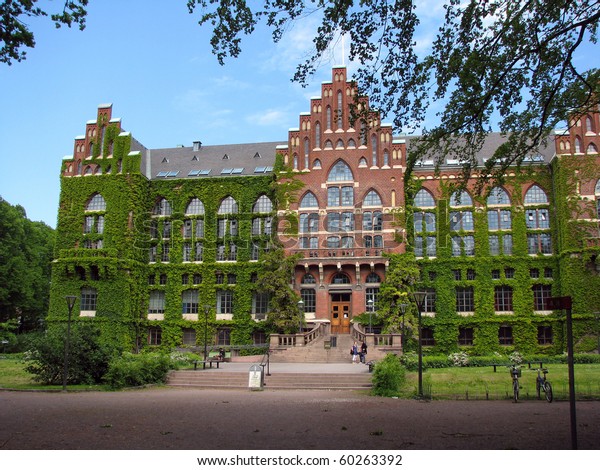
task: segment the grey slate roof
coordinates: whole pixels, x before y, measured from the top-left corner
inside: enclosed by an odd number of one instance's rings
[[[264,143],[236,144],[206,146],[202,145],[198,148],[190,147],[182,147],[148,150],[142,164],[142,170],[149,179],[218,177],[262,175],[272,173],[272,169],[275,162],[276,147],[287,142],[268,142]]]

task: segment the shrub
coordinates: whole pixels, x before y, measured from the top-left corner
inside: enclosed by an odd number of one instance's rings
[[[202,360],[200,355],[188,352],[176,351],[172,351],[169,357],[171,362],[172,369],[186,368],[190,366],[196,361]]]
[[[100,330],[89,324],[76,324],[72,326],[69,338],[69,349],[67,379],[67,384],[99,384],[107,369],[112,353],[107,346],[98,341]],[[63,379],[66,327],[58,326],[47,331],[45,335],[39,335],[32,339],[29,350],[24,355],[24,359],[27,364],[25,370],[33,374],[35,381],[49,385],[57,385],[62,383]]]
[[[448,358],[451,362],[453,366],[460,367],[464,367],[469,365],[469,357],[467,353],[463,351],[464,352],[460,352],[449,354]]]
[[[127,387],[140,386],[148,384],[165,383],[168,372],[172,367],[172,362],[169,356],[161,353],[156,352],[138,354],[126,353],[110,362],[108,370],[104,377],[104,381],[110,388],[117,389]]]
[[[398,357],[390,353],[382,360],[376,363],[373,373],[373,385],[372,394],[379,396],[398,396],[402,387],[405,382],[405,368],[402,366]]]
[[[519,365],[523,363],[524,360],[522,355],[519,352],[515,351],[508,356],[510,362],[513,364]]]

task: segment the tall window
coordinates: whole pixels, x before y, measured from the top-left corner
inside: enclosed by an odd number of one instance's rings
[[[457,312],[474,312],[474,294],[473,287],[456,287],[456,306]]]
[[[229,196],[224,199],[221,202],[220,206],[218,210],[218,214],[233,214],[238,213],[238,205],[235,199],[230,196]]]
[[[367,206],[368,207],[377,207],[382,206],[382,202],[380,197],[378,193],[374,190],[370,190],[365,196],[363,200],[363,207]]]
[[[495,286],[494,291],[494,295],[495,311],[500,312],[507,312],[513,310],[513,292],[512,287],[508,286]]]
[[[86,206],[86,211],[105,211],[106,209],[106,203],[103,197],[99,194],[95,194],[89,201],[87,205]]]
[[[432,195],[426,189],[422,189],[417,192],[414,199],[414,203],[415,207],[424,208],[435,208],[435,201]]]
[[[80,302],[80,311],[96,311],[97,307],[97,289],[85,287],[81,289]]]
[[[370,287],[365,290],[366,311],[370,312],[372,313],[376,311],[376,306],[379,299],[379,287]]]
[[[371,142],[372,162],[372,166],[377,166],[377,160],[378,148],[377,150],[378,145],[377,136],[372,134],[371,138]]]
[[[193,198],[189,203],[186,209],[185,214],[188,215],[204,215],[205,211],[205,209],[203,203],[197,198]]]
[[[546,193],[537,185],[532,185],[526,193],[524,201],[525,205],[538,204],[548,204],[548,199]]]
[[[217,293],[217,313],[222,314],[233,314],[233,292],[229,290],[218,290]]]
[[[500,205],[506,205],[511,203],[510,198],[506,190],[501,187],[494,187],[490,192],[487,201],[487,206]]]
[[[301,289],[300,294],[301,294],[301,298],[304,304],[304,313],[316,313],[316,294],[315,289]]]
[[[534,310],[539,311],[546,310],[545,304],[548,298],[552,297],[552,292],[551,285],[541,284],[534,284],[532,288],[534,299]]]
[[[88,202],[85,209],[86,215],[84,219],[83,233],[90,236],[84,238],[84,248],[100,249],[103,248],[103,239],[97,235],[103,235],[104,229],[104,212],[106,209],[106,203],[103,197],[99,194],[95,194]]]
[[[198,289],[189,289],[182,292],[182,314],[198,314]]]
[[[308,214],[304,213],[300,215],[300,228],[299,226],[300,233],[304,233],[317,232],[318,228],[319,215],[316,213],[312,213]]]
[[[154,290],[150,292],[149,305],[148,314],[163,314],[165,310],[165,292],[163,291]]]
[[[299,207],[302,208],[318,208],[318,202],[315,196],[312,192],[307,192],[303,197],[300,202]]]
[[[154,206],[152,214],[154,215],[163,216],[170,216],[172,213],[172,209],[170,204],[167,199],[163,198],[160,198]]]
[[[262,293],[254,292],[252,300],[252,314],[256,315],[258,319],[263,319],[269,310],[269,297],[267,293]]]

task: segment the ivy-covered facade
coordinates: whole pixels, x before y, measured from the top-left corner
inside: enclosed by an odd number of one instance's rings
[[[491,187],[479,195],[475,190],[476,174],[464,190],[454,190],[462,172],[459,163],[448,159],[437,171],[429,160],[409,165],[406,158],[413,138],[393,136],[392,125],[381,123],[377,111],[370,111],[368,122],[352,121],[355,90],[343,67],[334,67],[331,81],[322,83],[320,96],[311,98],[309,112],[299,114],[298,127],[290,129],[286,141],[237,145],[204,146],[198,140],[189,147],[148,149],[123,130],[110,105],[100,105],[96,119],[87,123],[86,134],[75,138],[74,154],[63,160],[49,321],[63,321],[67,319],[66,295],[78,295],[79,320],[98,322],[106,339],[127,350],[154,344],[169,347],[203,344],[205,335],[214,344],[265,344],[263,321],[269,310],[269,299],[258,291],[256,283],[262,268],[259,256],[276,241],[288,255],[300,255],[290,283],[301,299],[307,326],[326,323],[333,334],[348,334],[353,317],[365,312],[377,313],[381,288],[396,254],[412,258],[422,274],[414,288],[427,290],[423,334],[424,345],[435,351],[450,352],[465,348],[481,354],[508,348],[527,353],[540,352],[557,353],[564,350],[564,318],[561,312],[546,311],[545,300],[552,296],[572,296],[576,341],[580,350],[594,350],[600,307],[600,202],[600,112],[573,118],[567,131],[557,131],[548,144],[507,174],[501,186]],[[303,186],[293,197],[278,198],[276,155]],[[502,144],[502,135],[491,134],[481,154]],[[368,98],[359,98],[359,105],[368,109]]]

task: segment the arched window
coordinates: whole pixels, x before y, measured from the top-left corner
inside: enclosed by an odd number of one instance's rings
[[[352,172],[349,166],[345,162],[340,160],[333,166],[329,173],[327,181],[329,182],[342,181],[353,181],[353,177]]]
[[[299,207],[303,208],[318,207],[318,202],[315,196],[312,192],[307,192],[301,200],[300,203]]]
[[[337,108],[336,112],[337,116],[337,128],[342,130],[343,126],[343,121],[342,116],[343,118],[342,111],[342,92],[338,90],[337,99]]]
[[[347,147],[350,148],[355,148],[356,146],[355,140],[351,138],[348,140]]]
[[[575,153],[581,153],[582,151],[582,142],[580,137],[578,135],[575,139]]]
[[[338,139],[338,141],[336,143],[336,149],[344,149],[344,143],[342,139]]]
[[[366,283],[380,283],[381,281],[381,279],[379,275],[375,273],[370,273],[366,278]]]
[[[164,198],[160,198],[162,199],[158,200],[153,209],[153,215],[170,216],[172,213],[172,209],[170,203]]]
[[[594,132],[594,127],[592,117],[589,115],[587,115],[586,118],[586,131],[589,132]]]
[[[98,194],[95,194],[89,201],[87,205],[86,206],[86,211],[102,211],[106,210],[106,203],[102,195]]]
[[[316,122],[315,127],[315,148],[320,148],[321,146],[321,135],[320,137],[321,130],[321,126],[319,122]]]
[[[590,143],[587,148],[586,151],[587,154],[597,154],[598,152],[598,150],[595,144],[594,143]]]
[[[313,275],[309,273],[308,273],[304,275],[301,281],[302,284],[315,284],[316,282],[316,281]]]
[[[600,196],[600,178],[596,183],[594,192],[596,196]]]
[[[309,146],[310,148],[309,140],[310,139],[306,138],[304,140],[304,168],[307,169],[309,168]]]
[[[462,191],[453,193],[450,199],[450,206],[454,207],[467,206],[473,206],[472,200],[470,196],[467,191]]]
[[[359,167],[366,167],[367,165],[367,161],[365,157],[361,157],[359,160]]]
[[[490,192],[487,201],[487,205],[499,205],[510,204],[510,198],[507,192],[501,187],[494,187]]]
[[[329,130],[331,129],[331,118],[332,116],[331,111],[331,107],[329,106],[327,106],[326,111],[326,129]]]
[[[261,195],[256,202],[253,207],[253,212],[258,213],[269,213],[273,211],[273,205],[271,200],[265,195]]]
[[[293,168],[294,170],[298,170],[298,155],[296,154],[294,154],[293,159]]]
[[[234,198],[233,199],[230,195],[224,199],[222,201],[218,210],[218,214],[229,214],[238,213],[238,205]]]
[[[376,135],[372,135],[371,139],[372,153],[372,166],[377,166],[377,143],[378,143]]]
[[[351,282],[349,276],[346,274],[341,272],[337,272],[333,277],[331,281],[332,284],[350,284]]]
[[[366,195],[363,201],[363,206],[371,206],[369,207],[377,206],[381,206],[382,202],[380,197],[378,193],[374,190],[370,190]]]
[[[533,185],[528,190],[525,195],[524,204],[548,204],[548,199],[546,193],[537,185]]]
[[[89,166],[86,166],[84,171],[84,175],[90,175],[92,174],[92,170],[91,166],[87,165]]]
[[[426,189],[420,189],[415,196],[414,203],[415,207],[424,208],[435,207],[435,201],[432,195]]]
[[[389,154],[388,150],[384,150],[383,157],[383,166],[389,166]]]
[[[313,169],[319,169],[323,166],[321,166],[321,161],[319,159],[315,159],[313,163]]]
[[[205,210],[204,205],[198,198],[193,198],[188,205],[185,212],[186,215],[203,215],[205,214]]]

